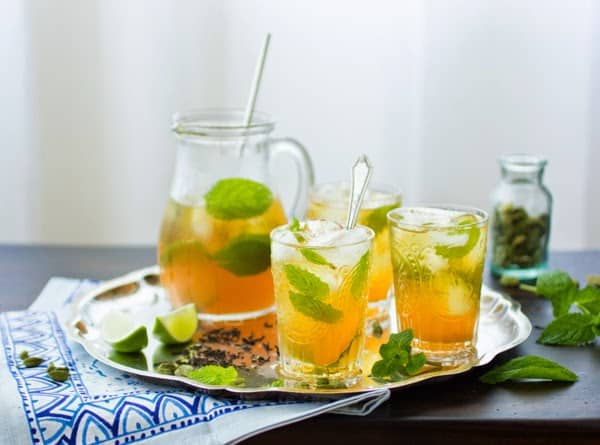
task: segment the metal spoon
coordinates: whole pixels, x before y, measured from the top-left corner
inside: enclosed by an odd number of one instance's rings
[[[351,189],[349,206],[346,223],[346,229],[348,230],[353,229],[356,225],[358,215],[373,169],[372,165],[364,153],[357,160],[353,166],[352,171]]]

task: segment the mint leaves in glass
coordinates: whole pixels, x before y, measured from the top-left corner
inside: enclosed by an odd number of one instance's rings
[[[361,373],[360,358],[364,342],[370,268],[372,260],[373,231],[363,225],[347,231],[338,223],[322,220],[311,220],[304,222],[294,221],[289,225],[277,228],[271,233],[272,247],[271,259],[278,320],[278,332],[281,372],[285,379],[310,387],[349,387],[359,382]]]

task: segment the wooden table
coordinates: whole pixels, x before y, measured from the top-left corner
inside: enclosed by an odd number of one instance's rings
[[[532,336],[522,345],[497,357],[491,366],[502,363],[515,356],[530,354],[540,355],[565,365],[579,374],[579,381],[573,384],[547,382],[525,383],[508,383],[494,386],[478,383],[478,377],[490,367],[478,368],[445,381],[395,391],[390,400],[369,416],[362,418],[333,415],[326,415],[267,432],[245,443],[286,445],[291,443],[358,444],[372,443],[377,444],[453,443],[468,444],[492,443],[529,444],[565,443],[600,444],[600,348],[598,344],[585,347],[548,347],[534,343],[542,328],[552,319],[551,307],[548,301],[517,292],[511,292],[522,304],[524,311],[534,325]],[[51,276],[107,279],[155,263],[154,249],[147,247],[125,248],[25,246],[0,245],[0,311],[26,309]],[[563,269],[582,282],[588,274],[600,273],[600,251],[552,252],[549,267]],[[498,288],[497,283],[486,274],[487,285]]]

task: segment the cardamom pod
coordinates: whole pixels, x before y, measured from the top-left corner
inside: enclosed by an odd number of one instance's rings
[[[23,364],[26,368],[30,368],[39,366],[44,360],[43,358],[37,357],[28,357],[24,359],[23,360]]]
[[[175,369],[176,369],[176,365],[174,363],[170,362],[161,362],[156,368],[156,372],[167,375],[174,375]]]
[[[186,364],[181,364],[175,369],[174,374],[176,376],[180,376],[187,377],[190,372],[194,369],[193,366]]]
[[[23,360],[24,360],[29,357],[29,354],[27,350],[23,350],[19,355],[19,357]]]
[[[47,370],[47,372],[50,378],[55,381],[62,382],[63,382],[67,380],[69,376],[69,369],[66,367],[54,367],[51,369]]]

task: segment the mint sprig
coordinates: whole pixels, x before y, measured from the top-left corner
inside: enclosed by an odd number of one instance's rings
[[[273,198],[271,191],[264,184],[245,178],[228,178],[217,181],[213,187],[205,195],[206,210],[208,214],[217,219],[225,220],[246,219],[258,216],[264,213],[271,205]]]
[[[523,284],[519,287],[524,290],[533,292],[550,300],[552,304],[555,318],[543,331],[536,342],[547,345],[562,345],[567,346],[584,345],[593,342],[600,333],[600,289],[590,285],[582,289],[578,288],[577,282],[564,271],[554,271],[540,274],[534,286]],[[579,312],[569,312],[574,306]]]
[[[187,374],[187,377],[198,382],[209,385],[228,386],[243,384],[244,379],[240,378],[236,369],[232,366],[224,367],[216,365],[208,365],[193,370]]]
[[[291,264],[284,264],[284,271],[289,282],[298,292],[307,296],[312,297],[317,299],[321,299],[328,295],[329,291],[329,285],[321,280],[318,276],[306,270]]]
[[[335,323],[342,317],[343,313],[329,304],[322,301],[329,293],[329,285],[321,280],[318,276],[306,270],[291,264],[284,264],[284,271],[290,285],[297,291],[289,291],[289,298],[294,309],[306,316],[325,323]]]
[[[382,359],[374,363],[371,372],[372,377],[387,382],[402,380],[419,372],[426,363],[426,357],[422,352],[411,356],[411,342],[413,338],[413,333],[412,329],[408,329],[396,334],[391,334],[388,342],[380,346],[379,352]]]
[[[290,291],[289,296],[291,302],[294,308],[299,312],[318,321],[331,324],[337,322],[342,317],[343,313],[339,310],[330,305],[310,296]]]
[[[557,363],[541,357],[530,355],[528,356],[518,357],[503,364],[484,374],[480,379],[483,383],[494,384],[510,380],[534,379],[539,380],[547,380],[573,382],[577,380],[577,375],[568,369]]]
[[[224,247],[213,256],[213,260],[222,268],[238,276],[245,276],[258,274],[268,269],[270,265],[270,239],[269,235],[263,234],[243,234],[234,238]]]

